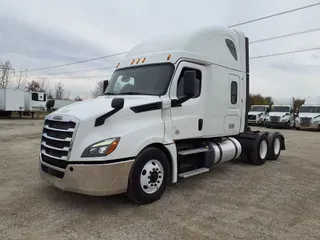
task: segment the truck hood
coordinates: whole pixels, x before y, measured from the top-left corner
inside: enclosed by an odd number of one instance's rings
[[[288,112],[269,112],[269,115],[270,117],[273,116],[281,117],[290,116],[290,113]]]
[[[311,118],[312,123],[313,122],[315,121],[319,122],[320,120],[320,113],[299,113],[298,121],[299,120],[302,118]]]
[[[249,110],[248,115],[257,115],[265,112],[259,111],[250,111]]]
[[[126,111],[130,107],[149,103],[158,102],[161,100],[159,96],[145,96],[147,95],[141,96],[134,95],[130,96],[103,96],[88,100],[76,102],[69,105],[63,107],[53,112],[52,114],[64,114],[72,116],[78,118],[79,120],[86,119],[99,116],[108,112],[112,110],[111,103],[114,98],[124,98],[124,106],[122,111]]]
[[[320,113],[299,113],[299,117],[305,117],[314,118],[318,116],[320,116]]]

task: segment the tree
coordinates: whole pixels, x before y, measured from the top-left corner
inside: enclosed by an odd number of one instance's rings
[[[303,103],[304,105],[304,101],[306,100],[302,99],[296,98],[294,102],[294,110],[296,111],[297,108],[300,108]]]
[[[59,100],[63,99],[65,94],[65,90],[63,84],[59,81],[56,85],[54,89],[54,97],[55,99],[59,99]]]
[[[10,82],[10,77],[9,79],[10,74],[14,73],[14,69],[13,69],[11,64],[10,61],[6,61],[3,65],[0,61],[0,88],[7,88]]]
[[[104,81],[106,80],[102,80],[100,81],[96,84],[95,88],[92,92],[92,97],[95,98],[99,96],[102,96],[104,94],[103,89]]]
[[[17,75],[16,77],[16,84],[15,89],[25,89],[26,82],[27,70],[26,68],[25,70],[23,70],[19,71],[18,77]]]
[[[40,92],[44,92],[46,91],[42,88],[41,84],[37,81],[33,80],[32,81],[27,83],[26,90],[29,91]]]
[[[73,99],[76,101],[83,101],[83,99],[79,96],[77,96]]]

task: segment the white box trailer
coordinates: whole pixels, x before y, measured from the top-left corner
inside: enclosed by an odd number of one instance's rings
[[[6,116],[11,117],[12,112],[18,112],[20,113],[24,111],[24,91],[17,89],[5,88],[1,88],[0,91],[0,114]]]
[[[33,118],[35,112],[45,112],[46,110],[46,102],[47,94],[44,92],[35,92],[31,91],[29,92],[25,92],[24,96],[25,106],[25,112],[33,114],[32,115]]]
[[[39,168],[42,178],[57,188],[84,194],[100,196],[126,193],[131,200],[139,204],[147,204],[158,200],[165,191],[167,183],[175,183],[179,180],[210,171],[217,164],[235,159],[241,159],[255,165],[263,165],[267,160],[276,160],[285,148],[284,136],[278,132],[269,132],[251,131],[248,127],[249,93],[249,39],[240,31],[228,28],[212,26],[197,29],[187,32],[168,34],[150,39],[134,47],[118,65],[109,82],[105,82],[105,95],[92,99],[65,106],[46,116],[43,127],[42,138],[40,145]]]
[[[302,129],[314,129],[312,130],[320,129],[320,96],[316,97],[310,97],[306,98],[304,104],[299,108],[298,115],[296,119],[296,128],[297,130]]]

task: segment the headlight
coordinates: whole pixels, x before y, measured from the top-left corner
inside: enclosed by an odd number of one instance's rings
[[[290,120],[288,119],[282,119],[282,122],[286,122]]]
[[[120,140],[120,138],[112,138],[97,142],[87,147],[83,152],[81,156],[82,157],[101,157],[106,156],[111,153],[115,150]]]

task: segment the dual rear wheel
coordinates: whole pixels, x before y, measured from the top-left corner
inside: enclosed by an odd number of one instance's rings
[[[282,148],[282,135],[278,132],[272,132],[268,134],[266,133],[258,133],[258,137],[254,140],[250,148],[251,148],[249,152],[244,154],[244,161],[250,163],[254,165],[263,165],[266,161],[267,160],[277,160],[280,155]]]

